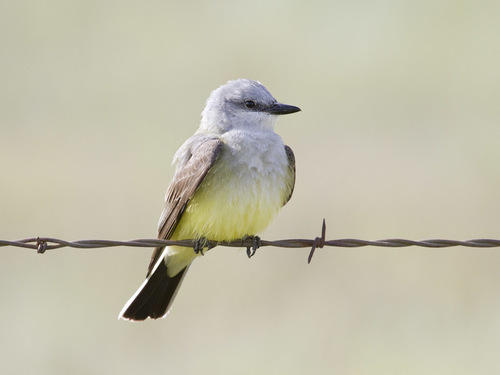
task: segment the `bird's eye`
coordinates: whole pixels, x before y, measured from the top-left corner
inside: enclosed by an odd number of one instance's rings
[[[254,101],[250,100],[246,100],[248,101],[245,101],[245,106],[250,109],[255,107],[255,105],[256,105]]]

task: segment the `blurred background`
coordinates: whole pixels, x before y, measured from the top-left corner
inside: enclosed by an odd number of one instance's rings
[[[1,1],[0,6],[0,238],[10,240],[44,235],[69,240],[154,238],[165,191],[174,171],[170,164],[176,150],[196,129],[209,92],[232,78],[259,79],[279,101],[302,107],[301,113],[279,119],[276,130],[297,155],[297,182],[293,198],[261,237],[265,239],[314,238],[320,234],[322,218],[327,218],[327,239],[347,238],[378,239],[394,237],[411,239],[446,238],[451,239],[500,238],[500,3],[496,1],[335,1],[160,1],[142,2],[120,1]],[[137,323],[117,321],[118,313],[143,280],[152,250],[126,247],[89,250],[60,249],[41,255],[27,249],[0,248],[0,372],[24,374],[166,373],[173,374],[471,374],[500,372],[500,253],[499,249],[333,248],[318,250],[310,266],[306,263],[309,249],[263,248],[249,261],[243,249],[217,248],[193,265],[167,319]]]

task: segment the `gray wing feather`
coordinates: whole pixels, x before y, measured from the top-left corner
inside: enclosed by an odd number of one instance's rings
[[[291,199],[294,189],[296,177],[295,157],[293,152],[291,148],[289,146],[285,145],[285,151],[288,159],[288,163],[289,173],[290,173],[292,182],[291,183],[289,195],[283,204],[284,205]]]
[[[223,143],[219,139],[209,138],[195,143],[181,159],[173,179],[167,190],[165,200],[165,205],[160,218],[158,230],[158,239],[170,239],[187,205],[211,168],[219,157],[223,147]],[[148,276],[161,255],[164,248],[160,247],[155,249],[152,255],[148,270]]]

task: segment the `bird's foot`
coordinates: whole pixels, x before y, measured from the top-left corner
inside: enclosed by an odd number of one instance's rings
[[[208,247],[209,250],[211,248],[208,243],[209,242],[207,238],[203,237],[202,237],[198,239],[197,239],[194,244],[193,247],[195,254],[199,254],[204,255],[204,248],[207,247]]]
[[[261,240],[259,236],[247,235],[243,237],[243,239],[244,241],[250,239],[254,240],[253,241],[253,247],[247,246],[247,254],[248,258],[250,258],[255,255],[255,254],[257,250],[261,245]]]

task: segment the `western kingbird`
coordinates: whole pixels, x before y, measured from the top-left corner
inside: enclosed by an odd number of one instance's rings
[[[295,161],[293,152],[273,130],[278,115],[288,114],[300,111],[298,107],[279,103],[261,83],[246,79],[230,81],[212,92],[206,103],[199,128],[179,149],[174,156],[176,167],[175,175],[166,192],[164,208],[159,221],[158,238],[176,240],[187,239],[208,240],[220,242],[240,239],[257,234],[264,230],[281,207],[287,203],[291,197],[295,182]],[[146,279],[122,310],[118,318],[133,320],[158,319],[167,314],[180,285],[190,265],[200,252],[187,247],[170,246],[155,248],[149,266]]]

